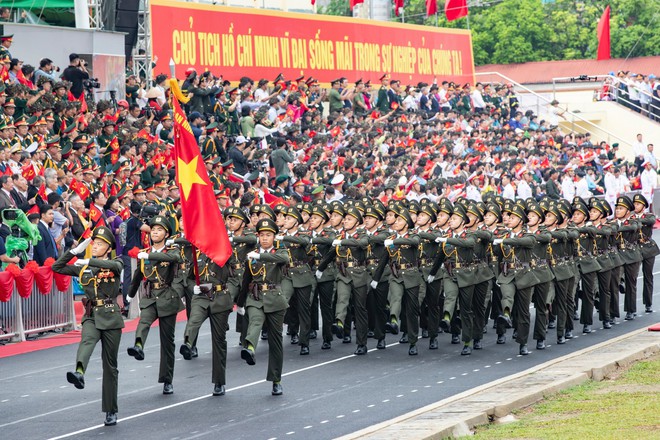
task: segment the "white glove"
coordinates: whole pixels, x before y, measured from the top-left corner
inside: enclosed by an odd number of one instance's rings
[[[92,240],[91,238],[86,238],[83,242],[79,243],[76,247],[72,248],[70,252],[74,255],[79,255],[84,253],[87,247],[88,247]]]
[[[243,307],[238,307],[236,310],[236,312],[240,315],[245,315],[245,308]]]
[[[332,245],[333,247],[340,246],[341,246],[341,240],[337,239],[335,239],[334,241],[333,239]]]
[[[385,240],[384,241],[384,246],[387,247],[393,246],[393,240],[391,239],[387,239]]]
[[[149,256],[149,253],[145,252],[140,252],[137,254],[137,258],[140,260],[147,260]]]
[[[437,237],[435,240],[436,243],[445,243],[447,240],[447,238],[445,237]]]
[[[374,289],[376,289],[378,285],[378,282],[376,280],[372,280],[370,284],[370,286]]]
[[[174,243],[174,239],[167,239],[166,242],[166,246],[172,246]]]
[[[503,241],[503,239],[497,238],[493,240],[493,244],[496,245],[500,245]]]
[[[229,237],[229,242],[232,243],[233,243],[233,237]]]
[[[317,279],[321,279],[323,275],[323,272],[318,270],[315,273],[315,275]]]
[[[433,275],[429,275],[427,278],[427,282],[430,284],[431,283],[435,280],[435,277]]]
[[[77,259],[75,263],[73,264],[76,266],[83,266],[88,265],[90,260],[88,259]]]
[[[284,236],[282,235],[278,235],[274,238],[277,238],[275,239],[279,241],[283,240]]]
[[[126,303],[129,304],[131,303],[132,299],[131,297],[127,295],[126,298]]]
[[[196,285],[193,288],[193,294],[195,295],[199,295],[201,292],[200,286]]]
[[[259,260],[260,257],[260,253],[255,251],[252,251],[247,254],[247,258],[251,260]]]

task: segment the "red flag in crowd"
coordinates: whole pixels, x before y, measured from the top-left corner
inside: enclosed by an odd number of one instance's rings
[[[212,183],[210,182],[201,153],[186,117],[177,99],[173,99],[174,139],[176,162],[176,180],[180,190],[182,215],[186,237],[193,245],[219,265],[223,266],[231,256],[232,251],[225,224],[219,209],[207,209],[217,205]]]
[[[335,126],[335,127],[331,129],[330,134],[331,134],[333,138],[335,138],[340,135],[341,131],[341,129],[339,126]]]
[[[23,167],[22,170],[22,175],[26,180],[31,181],[36,175],[34,168],[34,166],[30,163]]]
[[[129,207],[125,207],[122,211],[120,211],[118,215],[124,220],[127,220],[129,217],[130,219],[130,209]]]
[[[99,226],[105,226],[105,222],[103,218],[102,219],[102,214],[100,210],[93,204],[90,205],[89,214],[89,221],[92,223],[90,227],[92,229],[94,229]]]
[[[90,190],[87,187],[87,186],[73,178],[71,181],[70,185],[70,189],[72,190],[84,201],[88,198],[90,194]]]
[[[437,0],[426,0],[426,14],[427,16],[431,16],[437,14]]]
[[[445,13],[447,21],[451,21],[467,16],[468,12],[467,0],[447,0],[445,4]]]
[[[611,58],[610,51],[610,6],[608,5],[605,9],[601,17],[597,27],[598,46],[597,55],[597,60],[608,60]]]
[[[364,0],[349,0],[350,9],[353,10],[353,9],[355,5],[364,3]]]
[[[46,191],[45,184],[42,184],[39,189],[37,195],[41,198],[44,203],[47,203],[47,196]]]
[[[395,12],[396,16],[399,16],[400,12],[400,8],[401,10],[404,6],[404,0],[394,0]]]

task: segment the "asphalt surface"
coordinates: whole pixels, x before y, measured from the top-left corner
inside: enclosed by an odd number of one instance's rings
[[[202,328],[198,343],[200,357],[187,362],[177,354],[173,396],[162,395],[162,385],[157,383],[159,355],[158,330],[153,328],[145,349],[146,360],[139,362],[126,355],[126,348],[133,343],[134,333],[123,334],[119,362],[119,425],[104,428],[101,410],[101,378],[100,343],[96,349],[86,373],[86,389],[78,390],[66,382],[66,372],[74,369],[76,344],[0,359],[0,438],[123,438],[158,439],[226,438],[237,439],[330,439],[370,426],[470,389],[617,336],[658,322],[660,313],[645,314],[641,301],[641,277],[638,281],[638,317],[633,321],[621,321],[610,330],[602,330],[595,314],[594,332],[588,335],[580,334],[581,326],[576,322],[576,338],[558,347],[551,329],[547,341],[549,348],[537,352],[530,336],[531,355],[524,357],[518,355],[518,347],[508,330],[506,345],[495,345],[496,335],[490,327],[484,338],[484,349],[469,356],[459,356],[461,345],[451,345],[448,333],[440,335],[440,349],[428,351],[428,340],[419,340],[420,354],[414,358],[407,354],[408,345],[397,344],[399,336],[387,335],[387,350],[375,350],[375,340],[369,339],[369,354],[360,357],[352,355],[356,345],[334,340],[332,350],[321,351],[321,338],[310,341],[310,356],[299,356],[299,347],[290,344],[289,337],[285,337],[284,396],[271,396],[271,384],[265,381],[268,344],[262,340],[257,349],[257,366],[249,366],[241,360],[237,333],[233,332],[235,314],[230,318],[231,330],[228,334],[227,395],[220,397],[212,397],[210,331],[207,321]],[[185,322],[176,325],[177,349],[183,337]],[[656,267],[655,286],[660,286],[660,267]],[[660,293],[656,293],[653,301],[660,307]]]

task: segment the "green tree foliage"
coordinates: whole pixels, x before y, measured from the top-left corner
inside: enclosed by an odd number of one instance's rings
[[[406,23],[464,29],[469,26],[472,32],[475,61],[476,65],[516,63],[534,61],[580,59],[595,59],[598,43],[596,32],[597,24],[606,5],[611,5],[611,54],[613,58],[619,58],[660,55],[660,34],[657,30],[660,23],[660,0],[556,0],[544,3],[540,0],[481,0],[482,6],[470,7],[470,16],[448,23],[444,16],[444,0],[438,0],[438,17],[426,17],[425,0],[406,0],[404,19]],[[332,0],[331,4],[336,3],[345,4],[348,11],[348,0]],[[401,22],[401,17],[392,18]]]

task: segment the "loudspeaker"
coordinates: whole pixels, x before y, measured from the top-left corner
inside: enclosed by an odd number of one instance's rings
[[[138,0],[117,0],[116,3],[116,9],[117,11],[121,10],[126,11],[133,11],[137,12],[139,8],[139,5],[140,1]]]

